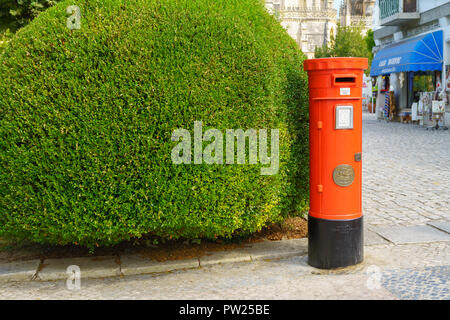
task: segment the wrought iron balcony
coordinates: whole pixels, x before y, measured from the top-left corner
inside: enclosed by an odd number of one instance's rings
[[[387,26],[400,25],[410,21],[420,19],[420,14],[417,10],[417,0],[379,0],[380,16],[380,25]]]

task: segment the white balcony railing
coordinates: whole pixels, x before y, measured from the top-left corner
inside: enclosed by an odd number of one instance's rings
[[[412,19],[419,19],[420,15],[417,9],[417,0],[379,0],[380,15],[381,25],[397,25],[401,24],[406,21],[410,21]]]

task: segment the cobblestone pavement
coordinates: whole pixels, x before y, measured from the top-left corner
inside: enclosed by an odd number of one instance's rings
[[[365,246],[365,261],[357,266],[331,271],[323,271],[307,266],[307,256],[299,256],[281,260],[244,262],[219,265],[155,275],[128,276],[103,279],[81,279],[81,290],[68,290],[66,281],[44,282],[37,281],[5,284],[0,285],[0,299],[240,299],[439,299],[450,300],[448,279],[450,275],[450,242],[437,242],[396,245],[386,242],[386,244]],[[408,226],[424,224],[433,220],[450,221],[450,131],[431,132],[411,125],[379,122],[366,113],[364,117],[363,172],[363,206],[366,224],[370,226],[386,226],[399,225]]]
[[[365,215],[365,222],[371,225],[402,225],[407,226],[423,224],[433,220],[450,220],[450,130],[428,131],[416,125],[396,123],[388,123],[384,121],[377,121],[374,114],[363,113],[363,211]]]
[[[239,299],[393,299],[450,299],[448,280],[450,260],[450,244],[442,242],[408,245],[395,245],[389,244],[366,247],[365,260],[361,265],[332,271],[318,270],[307,265],[307,256],[299,256],[281,260],[246,262],[211,266],[197,269],[173,272],[160,275],[147,275],[98,279],[81,279],[81,289],[74,291],[68,290],[65,281],[47,282],[25,282],[0,285],[0,299]]]
[[[438,267],[428,267],[420,269],[396,270],[385,271],[382,275],[382,285],[398,297],[410,300],[425,299],[429,300],[442,299],[450,300],[450,289],[448,285],[448,278],[449,272],[448,267],[444,266]]]

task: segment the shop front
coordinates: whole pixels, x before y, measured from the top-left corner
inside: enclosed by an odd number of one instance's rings
[[[445,61],[443,51],[443,31],[439,30],[402,41],[385,47],[377,53],[372,63],[370,76],[375,77],[378,89],[376,111],[378,119],[416,123],[431,128],[445,128],[445,112],[450,100],[450,91],[445,90],[450,83],[445,80],[450,78],[450,66],[445,70],[445,65],[450,63]]]

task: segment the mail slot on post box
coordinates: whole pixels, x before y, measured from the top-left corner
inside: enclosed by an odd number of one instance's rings
[[[304,64],[304,70],[308,71],[309,87],[310,133],[310,210],[308,219],[309,249],[309,264],[317,268],[328,269],[348,266],[360,263],[363,259],[363,222],[361,196],[362,146],[362,96],[363,72],[368,66],[368,60],[364,58],[322,58],[306,60]]]

